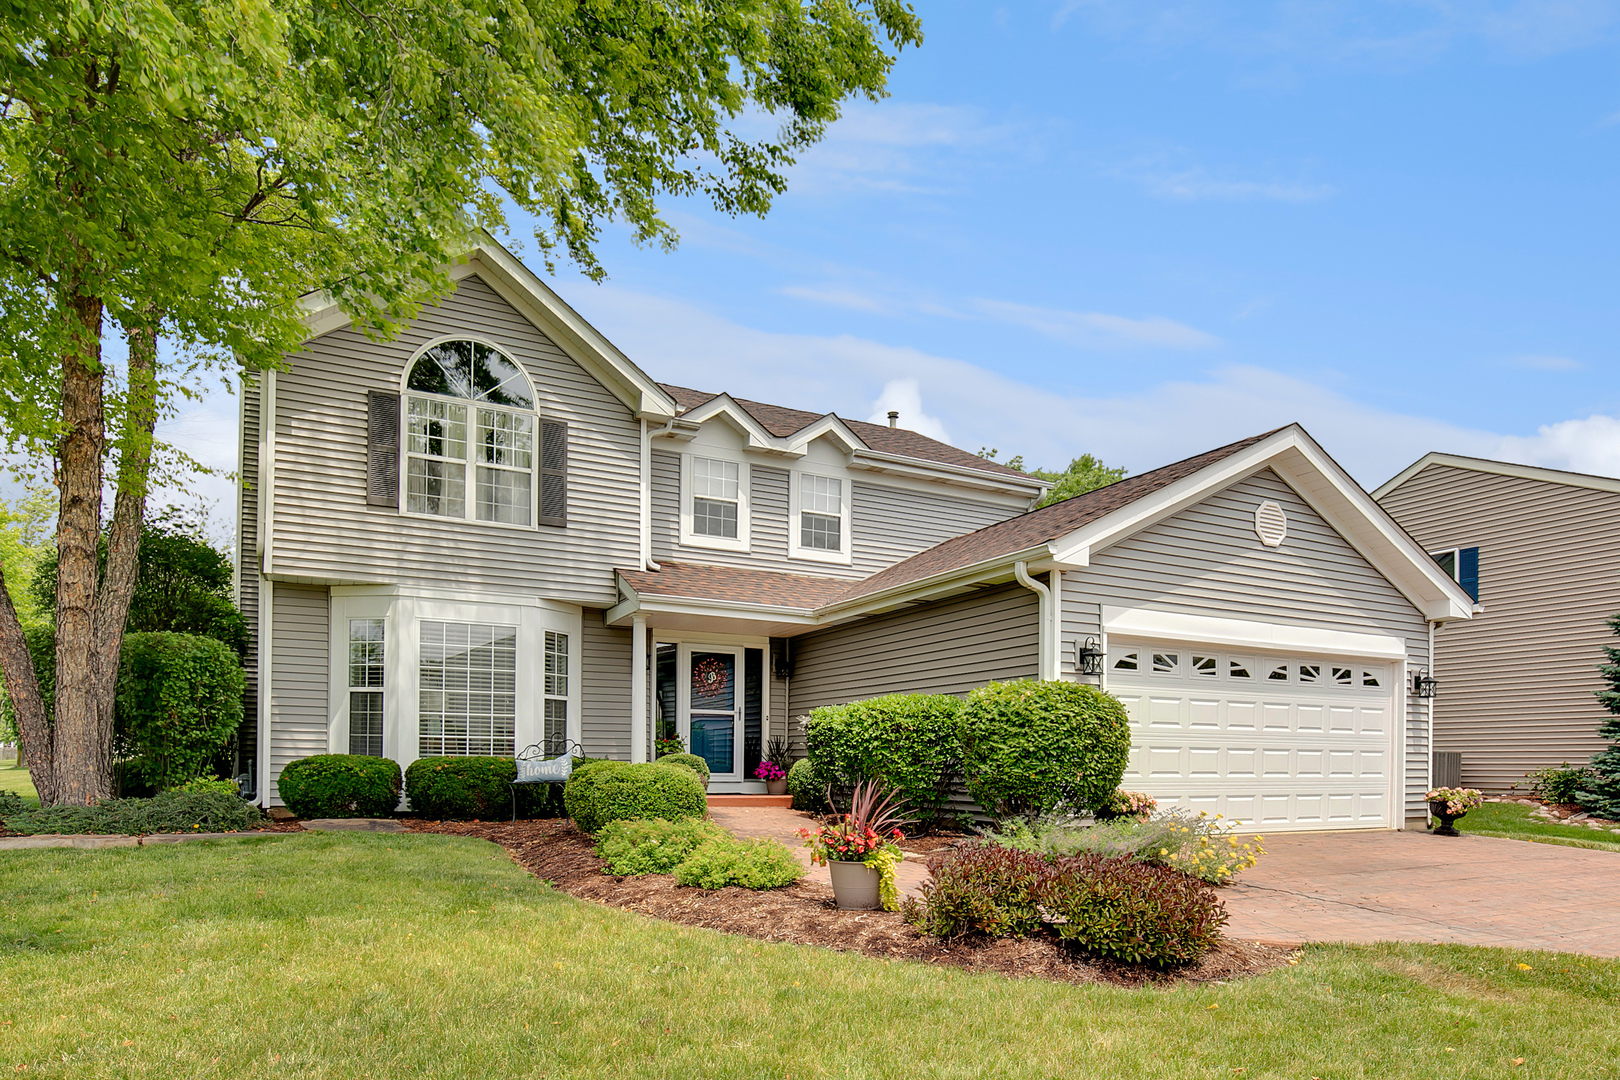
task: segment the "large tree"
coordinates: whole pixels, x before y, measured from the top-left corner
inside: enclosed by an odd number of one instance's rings
[[[202,374],[228,366],[271,367],[300,338],[299,294],[324,290],[374,333],[386,333],[450,286],[443,270],[480,230],[502,231],[507,201],[530,214],[548,268],[559,255],[599,278],[594,246],[604,222],[622,220],[638,241],[671,246],[677,238],[658,210],[662,197],[701,195],[726,212],[765,214],[796,152],[816,142],[850,97],[881,98],[897,50],[922,39],[915,14],[900,0],[253,0],[11,0],[0,7],[0,437],[52,464],[58,495],[55,700],[48,717],[0,566],[0,665],[43,800],[84,804],[110,793],[113,692],[119,645],[134,584],[156,421]],[[105,487],[115,491],[104,570],[97,571]],[[121,335],[128,360],[113,364],[102,344]]]

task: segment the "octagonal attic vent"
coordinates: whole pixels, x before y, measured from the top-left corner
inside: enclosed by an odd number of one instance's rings
[[[1265,546],[1276,547],[1280,546],[1286,536],[1288,519],[1281,505],[1275,501],[1267,500],[1260,503],[1255,512],[1255,532]]]

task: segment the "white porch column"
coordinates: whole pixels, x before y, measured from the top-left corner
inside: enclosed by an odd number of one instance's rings
[[[632,762],[645,762],[649,760],[648,730],[649,701],[648,677],[647,622],[643,614],[632,615],[631,725],[630,749]]]

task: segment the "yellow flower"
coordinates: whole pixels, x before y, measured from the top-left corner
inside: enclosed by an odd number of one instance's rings
[[[1162,847],[1159,852],[1161,857],[1168,855],[1168,850]]]

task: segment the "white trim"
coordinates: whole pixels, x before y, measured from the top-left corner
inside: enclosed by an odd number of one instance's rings
[[[639,513],[639,550],[638,569],[654,569],[652,538],[652,462],[651,441],[648,421],[640,420],[638,505]]]
[[[790,558],[836,565],[851,565],[853,560],[852,479],[846,475],[833,475],[830,471],[792,469],[789,474],[788,554]],[[804,547],[802,543],[803,481],[806,476],[835,481],[840,485],[839,509],[840,547],[835,551]]]
[[[1041,496],[1052,487],[1052,483],[1035,477],[1022,478],[1007,473],[994,473],[970,467],[866,449],[852,451],[849,468],[880,473],[892,473],[899,477],[916,477],[934,483],[942,482],[954,486],[1011,494],[1028,500],[1028,508],[1032,509]]]
[[[706,448],[703,453],[689,452],[681,453],[680,468],[679,542],[682,546],[748,553],[750,548],[751,526],[750,508],[751,476],[750,464],[736,456]],[[693,512],[692,472],[694,458],[726,462],[738,466],[738,537],[732,538],[695,534],[692,527]]]
[[[258,630],[258,677],[257,688],[258,710],[257,739],[258,805],[268,808],[270,804],[270,778],[271,714],[273,659],[272,651],[273,611],[275,599],[275,582],[265,580],[261,575],[260,584]]]
[[[1517,478],[1541,481],[1620,494],[1620,479],[1437,452],[1430,452],[1372,491],[1373,498],[1381,500],[1430,465],[1440,465],[1478,472]]]
[[[645,615],[636,614],[632,619],[631,654],[631,738],[630,743],[631,761],[637,763],[648,761],[650,757],[646,719],[649,713],[648,630]]]
[[[259,501],[259,562],[261,573],[265,575],[273,574],[273,553],[274,531],[273,526],[275,471],[276,375],[274,368],[264,371],[261,385],[259,471],[260,480]]]
[[[1283,624],[1231,619],[1137,608],[1105,606],[1101,609],[1103,630],[1108,636],[1194,642],[1237,648],[1398,660],[1407,657],[1406,641],[1397,637]]]

